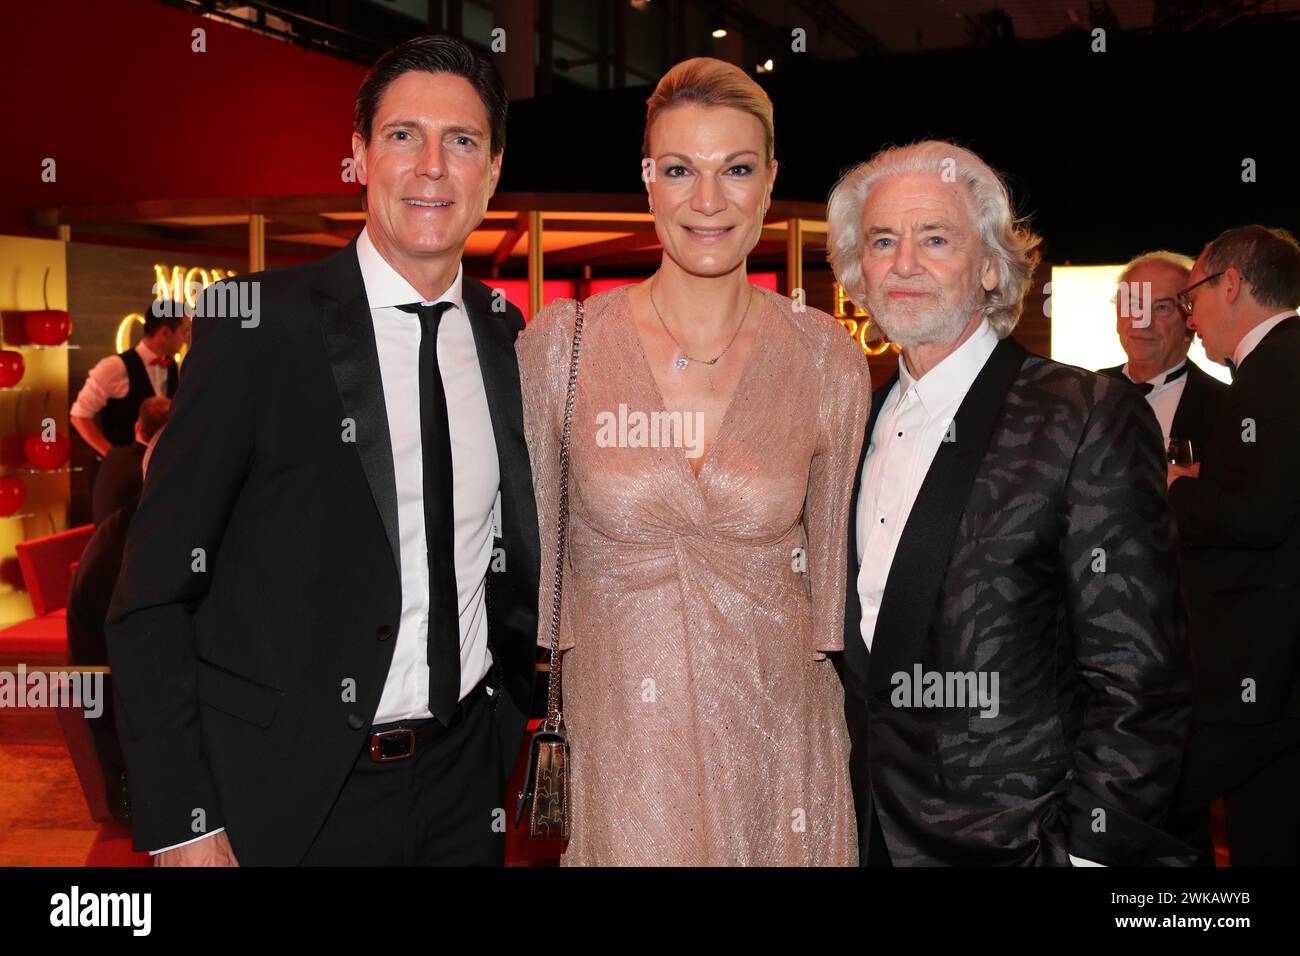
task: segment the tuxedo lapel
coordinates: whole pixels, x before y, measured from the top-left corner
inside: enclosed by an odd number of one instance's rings
[[[859,682],[865,682],[868,666],[869,652],[861,637],[861,609],[857,588],[857,580],[860,567],[857,555],[857,513],[862,479],[874,426],[884,402],[899,379],[897,370],[872,396],[871,407],[862,443],[862,448],[852,487],[850,508],[848,514],[848,548],[844,652],[844,660]]]
[[[536,528],[536,509],[523,426],[521,386],[514,344],[523,326],[519,313],[508,310],[494,312],[492,292],[482,283],[466,277],[462,294],[472,330],[488,403],[501,477],[503,524],[508,520],[519,523],[513,531],[519,531],[527,538]]]
[[[1028,353],[1009,336],[998,343],[962,402],[954,418],[954,440],[942,442],[918,494],[903,531],[888,576],[873,640],[869,681],[870,691],[888,690],[891,673],[909,672],[919,660],[939,599],[958,526],[973,483],[987,451],[1008,390]]]
[[[1186,375],[1187,379],[1170,427],[1170,438],[1192,438],[1201,436],[1200,424],[1204,417],[1205,390],[1204,379],[1209,377],[1202,372],[1188,358]],[[1193,447],[1193,452],[1199,455],[1200,449]]]
[[[375,335],[354,241],[321,264],[321,277],[313,291],[313,300],[321,325],[328,357],[345,416],[355,422],[355,448],[384,527],[400,580],[400,560],[394,463]]]

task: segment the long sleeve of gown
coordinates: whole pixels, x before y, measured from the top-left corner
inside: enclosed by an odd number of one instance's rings
[[[808,545],[807,562],[813,613],[812,649],[814,658],[821,659],[826,652],[843,650],[843,640],[849,513],[855,476],[870,405],[870,373],[866,358],[852,336],[832,334],[825,351],[820,408],[820,436],[818,449],[811,463],[805,510],[805,527]]]
[[[549,647],[556,562],[556,539],[560,505],[560,458],[562,427],[574,327],[575,303],[570,299],[559,299],[544,307],[530,322],[517,339],[516,348],[521,382],[525,436],[530,459],[537,507],[541,558],[539,584],[538,644]],[[560,650],[566,650],[574,645],[567,606],[562,604]]]

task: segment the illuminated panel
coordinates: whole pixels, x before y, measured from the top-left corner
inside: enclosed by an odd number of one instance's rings
[[[481,280],[492,290],[500,289],[504,292],[506,300],[520,309],[526,321],[532,318],[529,312],[529,288],[527,280],[517,279],[495,279],[487,278]],[[548,304],[556,299],[574,296],[575,284],[573,280],[565,279],[554,279],[552,280],[543,280],[543,305]]]
[[[1053,266],[1048,301],[1051,324],[1051,359],[1092,370],[1124,364],[1126,357],[1116,332],[1116,309],[1114,298],[1122,265],[1102,266]],[[1188,355],[1200,368],[1221,381],[1231,381],[1227,369],[1206,358],[1201,342],[1196,338]]]

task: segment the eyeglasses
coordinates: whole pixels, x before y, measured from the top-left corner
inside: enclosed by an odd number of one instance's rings
[[[1206,277],[1177,294],[1178,304],[1188,318],[1193,314],[1194,301],[1188,294],[1201,285],[1216,279],[1225,274],[1225,270]]]

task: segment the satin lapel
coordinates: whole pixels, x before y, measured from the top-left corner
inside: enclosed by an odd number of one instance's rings
[[[958,526],[971,488],[990,443],[1007,392],[1028,353],[1011,338],[1005,338],[995,348],[955,414],[955,440],[941,443],[908,517],[890,569],[873,640],[869,685],[871,692],[889,689],[891,673],[910,672],[920,658],[939,599]]]
[[[848,514],[848,549],[845,630],[844,641],[845,659],[859,678],[864,680],[867,674],[868,650],[861,637],[861,610],[857,589],[857,579],[860,566],[857,555],[857,513],[863,473],[873,430],[883,404],[899,377],[897,372],[872,394],[872,402],[862,444],[862,448],[853,483],[850,508]]]
[[[322,329],[327,354],[345,416],[355,422],[355,447],[386,533],[396,569],[400,580],[400,560],[394,462],[373,324],[354,241],[321,265],[321,277],[314,290],[313,297]]]
[[[523,324],[510,311],[496,312],[492,310],[492,294],[486,285],[467,277],[463,283],[462,295],[470,322],[489,408],[500,471],[504,514],[517,515],[522,530],[536,527],[536,514],[523,430],[521,386],[514,344]]]
[[[1202,381],[1199,377],[1202,373],[1188,359],[1187,381],[1170,427],[1170,437],[1187,438],[1198,433],[1198,424],[1203,418],[1204,391]],[[1201,449],[1193,448],[1193,452],[1199,455]]]

